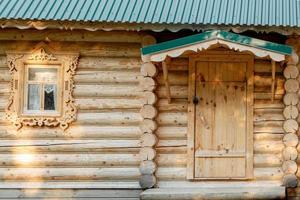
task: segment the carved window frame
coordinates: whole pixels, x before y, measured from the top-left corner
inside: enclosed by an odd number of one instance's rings
[[[6,108],[6,118],[18,129],[24,126],[43,126],[54,127],[58,126],[64,130],[68,128],[70,123],[76,120],[77,110],[74,100],[73,94],[74,86],[74,78],[76,67],[77,69],[79,55],[78,53],[62,52],[57,52],[52,49],[46,44],[42,42],[37,45],[33,51],[23,52],[7,52],[7,62],[11,76],[9,101]],[[53,116],[45,114],[30,115],[24,114],[23,109],[24,103],[23,105],[24,89],[25,85],[24,78],[24,74],[25,66],[29,64],[38,65],[59,65],[61,73],[61,78],[59,86],[61,89],[60,95],[62,96],[56,100],[60,100],[60,114]]]

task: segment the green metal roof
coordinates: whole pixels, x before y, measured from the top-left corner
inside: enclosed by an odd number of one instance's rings
[[[209,31],[202,33],[182,38],[161,43],[153,45],[147,46],[141,49],[143,55],[147,55],[170,50],[175,49],[179,47],[191,45],[197,43],[203,42],[215,39],[220,39],[231,42],[257,48],[282,54],[286,55],[290,55],[292,52],[292,47],[285,45],[274,43],[267,41],[257,39],[250,37],[240,35],[229,32],[217,30],[218,31]]]
[[[231,25],[254,26],[275,26],[300,27],[300,0],[0,0],[0,19],[42,20],[75,21],[98,22],[127,23],[166,24],[215,25]]]

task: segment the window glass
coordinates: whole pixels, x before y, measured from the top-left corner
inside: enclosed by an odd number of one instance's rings
[[[36,84],[29,84],[28,87],[28,108],[26,109],[31,110],[40,110],[40,85]]]
[[[56,106],[57,94],[56,85],[52,84],[48,84],[44,86],[44,110],[56,110]]]
[[[57,69],[55,68],[29,68],[29,81],[49,82],[53,82],[57,80]]]
[[[50,65],[45,66],[35,65],[28,65],[28,73],[26,83],[28,88],[25,95],[27,95],[27,105],[26,109],[29,111],[57,111],[57,92],[58,68],[54,67]]]

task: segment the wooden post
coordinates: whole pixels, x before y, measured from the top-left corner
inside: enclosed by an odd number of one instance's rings
[[[272,60],[271,62],[272,64],[272,78],[271,93],[271,101],[274,102],[275,92],[275,78],[276,66],[276,62]]]
[[[285,109],[284,109],[283,113],[285,120],[283,124],[283,129],[285,134],[283,138],[283,142],[285,146],[282,153],[283,157],[282,169],[284,173],[283,180],[283,184],[287,187],[297,187],[298,181],[296,174],[298,169],[296,161],[298,156],[297,147],[299,141],[297,133],[299,128],[299,125],[297,121],[298,113],[298,97],[297,95],[299,91],[299,83],[297,79],[299,74],[299,71],[297,66],[299,58],[297,54],[294,51],[291,56],[288,57],[287,67],[284,70],[284,76],[286,80],[284,86],[286,92],[284,98]],[[272,60],[272,101],[273,99],[273,71],[274,63]]]
[[[141,67],[141,73],[142,77],[140,80],[140,88],[142,91],[142,103],[143,105],[140,111],[143,120],[140,124],[140,128],[143,134],[140,139],[141,144],[140,157],[140,172],[141,174],[139,183],[142,188],[145,189],[154,187],[156,183],[155,170],[156,172],[156,164],[154,160],[156,155],[155,146],[157,142],[157,138],[154,132],[157,127],[155,119],[157,111],[154,105],[157,99],[154,91],[156,84],[154,78],[157,73],[157,68],[153,63],[149,62],[144,62]],[[143,46],[154,42],[156,40],[152,38],[154,37],[145,36]]]
[[[168,76],[168,66],[170,62],[170,58],[167,57],[165,61],[162,62],[163,75],[165,84],[167,97],[168,101],[168,103],[171,103],[171,95],[169,83]]]

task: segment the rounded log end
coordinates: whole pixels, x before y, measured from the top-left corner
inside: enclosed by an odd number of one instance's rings
[[[291,147],[296,147],[298,145],[299,141],[297,134],[293,133],[288,133],[290,134],[285,134],[283,138],[283,143],[286,145],[284,146]]]
[[[149,62],[146,62],[142,64],[141,69],[141,73],[143,76],[147,76],[152,77],[156,76],[157,72],[157,68],[156,67],[153,63]]]
[[[144,92],[142,100],[143,100],[143,104],[145,105],[147,104],[152,105],[156,103],[157,99],[157,97],[155,93],[147,91],[148,92]]]
[[[142,175],[152,175],[156,170],[157,166],[155,162],[151,161],[142,161],[140,165],[139,169]]]
[[[283,179],[283,184],[284,186],[294,188],[292,187],[297,187],[298,182],[297,177],[295,174],[288,174],[284,176]]]
[[[143,133],[153,133],[153,130],[154,132],[157,128],[157,123],[154,121],[150,119],[144,119],[140,124],[140,128]]]
[[[141,108],[140,112],[141,116],[145,119],[152,119],[156,117],[157,113],[157,111],[155,107],[151,105],[145,105]]]
[[[141,143],[143,147],[153,147],[157,142],[157,138],[154,134],[148,133],[146,133],[142,135],[141,139]]]
[[[153,175],[142,175],[140,178],[139,182],[140,186],[144,189],[148,189],[154,187],[156,183],[156,177]]]
[[[296,162],[291,160],[286,160],[288,161],[284,161],[282,165],[282,169],[285,174],[295,174],[297,172],[298,168],[298,167]]]
[[[292,119],[287,119],[289,120],[284,121],[283,126],[284,131],[287,133],[296,133],[299,127],[298,122],[296,120]]]
[[[296,93],[299,89],[299,82],[295,79],[289,79],[285,82],[284,87],[287,92]]]
[[[284,161],[285,160],[296,160],[298,156],[298,152],[296,148],[294,147],[288,147],[284,148],[282,153]]]
[[[140,155],[140,159],[141,161],[152,160],[154,159],[156,155],[156,151],[153,148],[149,147],[145,147],[141,148],[139,155]]]
[[[284,104],[287,105],[297,105],[299,101],[298,95],[295,93],[289,93],[285,94],[285,95],[283,99]]]
[[[285,68],[283,73],[285,78],[288,79],[292,79],[290,78],[294,79],[297,78],[298,74],[299,76],[299,71],[296,65],[290,64]]]

